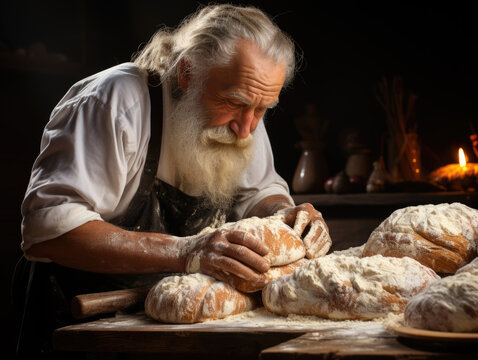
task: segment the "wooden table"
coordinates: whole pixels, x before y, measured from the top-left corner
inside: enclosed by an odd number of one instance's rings
[[[311,322],[291,321],[277,317],[280,322],[256,322],[254,318],[235,321],[222,320],[197,324],[180,325],[162,324],[151,320],[142,313],[107,318],[61,328],[55,331],[53,339],[55,349],[62,351],[84,352],[90,358],[151,359],[155,358],[168,359],[292,359],[296,358],[305,359],[476,359],[478,352],[476,344],[461,344],[457,347],[452,344],[440,344],[401,338],[390,332],[379,322]]]

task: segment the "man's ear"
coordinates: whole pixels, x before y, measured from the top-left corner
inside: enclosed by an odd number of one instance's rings
[[[179,63],[178,76],[178,82],[179,86],[182,91],[186,91],[189,86],[191,77],[190,66],[189,62],[185,59],[181,59]]]

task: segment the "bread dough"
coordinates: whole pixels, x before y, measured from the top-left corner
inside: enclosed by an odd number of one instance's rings
[[[269,253],[263,257],[269,262],[271,267],[269,271],[260,276],[260,281],[254,282],[237,277],[231,274],[228,277],[227,282],[242,292],[252,292],[259,291],[268,283],[272,280],[282,275],[290,273],[304,261],[306,251],[302,240],[296,232],[282,221],[274,217],[260,218],[256,217],[252,217],[233,222],[227,223],[223,225],[218,229],[207,228],[199,234],[202,234],[222,229],[247,232],[258,238],[261,241],[269,248]],[[199,256],[191,260],[191,264],[199,263]]]
[[[404,312],[405,323],[409,326],[417,328],[439,331],[458,332],[478,332],[478,259],[476,259],[468,265],[457,271],[455,275],[448,276],[432,284],[423,291],[411,299],[407,305]]]
[[[207,232],[211,232],[222,229],[248,232],[259,239],[269,248],[269,252],[264,258],[269,262],[271,266],[280,266],[289,264],[305,257],[305,247],[301,238],[295,231],[283,222],[273,217],[260,218],[258,217],[252,217],[233,222],[226,223],[217,229],[209,228],[204,229],[200,234]]]
[[[378,255],[362,258],[351,256],[329,254],[324,257],[310,260],[291,274],[283,276],[271,282],[263,289],[262,300],[266,309],[277,314],[287,316],[288,314],[313,315],[333,319],[371,319],[388,315],[390,312],[399,313],[403,311],[408,300],[421,291],[429,284],[439,279],[438,275],[431,269],[408,257],[399,258],[385,257]]]
[[[167,277],[158,282],[149,292],[145,301],[145,313],[154,319],[168,323],[192,323],[201,322],[208,319],[218,319],[253,309],[257,305],[257,300],[254,296],[241,293],[229,285],[206,275],[197,273],[198,274],[176,275]]]
[[[278,277],[290,273],[304,262],[305,248],[301,239],[291,228],[278,219],[252,217],[232,223],[226,223],[217,229],[205,228],[198,236],[220,229],[224,229],[248,232],[260,239],[269,249],[269,253],[264,257],[271,265],[270,270],[262,275],[262,282],[256,283],[230,275],[229,277],[230,285],[217,280],[212,277],[198,273],[171,276],[163,279],[150,290],[145,301],[145,311],[147,315],[159,321],[171,323],[192,323],[199,322],[209,319],[218,319],[252,309],[257,304],[257,296],[243,293],[261,290],[265,284]],[[190,272],[195,266],[199,270],[199,256],[193,257],[189,267]]]
[[[363,256],[369,256],[379,254],[386,256],[400,257],[408,256],[431,268],[439,273],[452,274],[459,268],[467,263],[475,256],[478,238],[478,211],[460,203],[425,205],[406,207],[395,211],[372,232],[364,248]]]

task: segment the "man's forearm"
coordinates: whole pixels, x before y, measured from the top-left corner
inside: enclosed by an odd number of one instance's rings
[[[286,196],[280,195],[273,195],[263,199],[254,206],[246,215],[246,217],[251,217],[255,216],[260,217],[265,217],[270,216],[282,209],[287,208],[294,206]]]
[[[167,271],[180,272],[185,271],[185,260],[180,247],[181,238],[162,234],[133,232],[125,230],[103,221],[91,221],[57,238],[33,245],[27,252],[30,256],[48,258],[61,265],[81,270],[103,273],[154,273]]]

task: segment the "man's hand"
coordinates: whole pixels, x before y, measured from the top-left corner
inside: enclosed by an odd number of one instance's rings
[[[327,226],[320,212],[315,209],[310,203],[305,203],[294,207],[290,207],[277,211],[273,216],[278,218],[294,229],[297,234],[303,238],[303,241],[306,248],[306,257],[310,259],[319,257],[325,255],[328,251],[332,243]]]
[[[269,270],[269,263],[262,257],[270,251],[261,241],[249,233],[242,231],[235,231],[223,229],[219,229],[211,232],[203,233],[189,237],[185,240],[187,243],[184,248],[184,254],[186,258],[186,272],[191,273],[200,272],[214,277],[219,280],[230,283],[232,275],[255,282],[263,281],[261,274]]]

